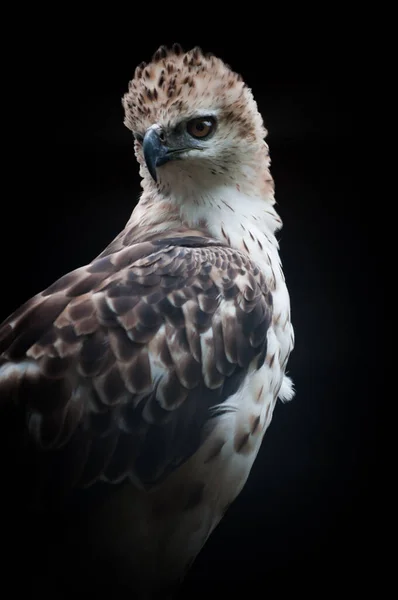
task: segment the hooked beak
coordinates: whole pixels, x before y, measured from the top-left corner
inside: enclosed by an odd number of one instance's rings
[[[156,183],[157,179],[156,168],[164,164],[167,160],[168,149],[161,139],[161,135],[160,130],[156,125],[147,130],[143,142],[143,152],[145,161],[149,172]]]
[[[181,152],[188,150],[188,148],[176,148],[167,146],[161,129],[158,125],[154,125],[148,129],[144,137],[143,144],[143,152],[145,161],[149,172],[156,183],[157,179],[157,174],[156,169],[172,159],[176,159]]]

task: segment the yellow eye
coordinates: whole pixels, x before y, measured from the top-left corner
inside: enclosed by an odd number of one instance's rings
[[[187,130],[189,134],[195,138],[200,138],[202,139],[207,137],[213,132],[215,125],[215,120],[211,117],[205,117],[193,119],[187,123]]]

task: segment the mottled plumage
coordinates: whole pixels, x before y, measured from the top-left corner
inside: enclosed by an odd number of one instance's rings
[[[186,54],[177,45],[171,50],[159,49],[150,64],[138,67],[123,101],[126,125],[134,132],[136,156],[141,166],[143,194],[126,227],[98,258],[68,274],[26,303],[3,323],[0,329],[0,374],[2,454],[18,473],[33,480],[25,501],[39,507],[66,502],[72,492],[104,481],[113,490],[96,517],[102,527],[94,526],[100,556],[113,557],[129,585],[144,597],[180,579],[245,483],[271,417],[277,397],[290,400],[294,392],[284,372],[293,343],[288,294],[281,269],[275,232],[282,226],[274,207],[273,187],[263,125],[250,91],[236,74],[215,57],[204,56],[198,48]],[[192,118],[198,135],[194,143],[189,135]],[[203,127],[216,129],[210,136],[202,136]]]

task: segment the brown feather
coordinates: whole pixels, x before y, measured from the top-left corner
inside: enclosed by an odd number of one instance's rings
[[[161,479],[195,452],[202,438],[212,405],[222,403],[237,389],[252,359],[266,356],[267,331],[272,317],[269,295],[262,276],[246,256],[215,241],[195,236],[178,237],[137,244],[100,257],[87,266],[65,276],[12,315],[1,327],[3,376],[0,380],[0,388],[24,414],[25,430],[19,434],[28,436],[31,449],[61,452],[63,465],[70,459],[74,463],[69,484],[88,485],[103,477],[112,481],[129,476],[148,486]],[[36,368],[7,376],[4,365],[30,358]]]

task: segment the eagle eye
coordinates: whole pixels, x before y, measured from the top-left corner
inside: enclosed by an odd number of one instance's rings
[[[197,139],[204,139],[210,136],[210,134],[214,132],[216,123],[215,119],[212,117],[200,117],[191,120],[187,122],[186,128],[188,133],[193,137]]]

